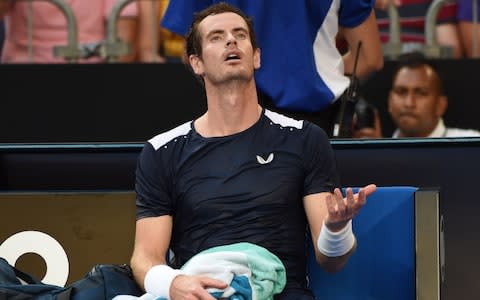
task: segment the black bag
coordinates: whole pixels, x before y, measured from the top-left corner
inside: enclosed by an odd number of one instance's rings
[[[125,294],[136,296],[141,296],[143,293],[134,280],[131,269],[128,265],[97,265],[81,279],[65,287],[56,286],[42,283],[32,276],[19,270],[10,264],[4,259],[0,257],[0,300],[87,300],[109,300],[118,295]],[[26,283],[23,285],[19,278]]]

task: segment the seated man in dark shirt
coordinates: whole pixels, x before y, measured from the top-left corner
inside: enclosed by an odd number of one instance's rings
[[[286,268],[287,280],[285,288],[275,299],[315,299],[307,287],[306,272],[306,233],[308,228],[314,245],[317,261],[329,271],[336,271],[342,267],[355,247],[355,239],[350,221],[365,203],[367,196],[376,190],[375,185],[365,186],[355,195],[349,187],[344,198],[339,188],[333,152],[325,132],[319,127],[310,122],[292,119],[265,109],[259,105],[253,70],[260,68],[260,51],[257,45],[251,20],[239,10],[227,4],[221,3],[212,6],[197,14],[187,37],[187,52],[189,65],[205,86],[208,110],[201,117],[158,135],[147,142],[139,158],[136,175],[137,217],[135,245],[131,263],[136,280],[149,294],[170,299],[213,299],[207,288],[226,289],[228,283],[205,276],[182,274],[178,269],[199,252],[218,246],[247,242],[266,248],[279,258]],[[174,260],[168,262],[166,258],[169,249],[174,253]]]

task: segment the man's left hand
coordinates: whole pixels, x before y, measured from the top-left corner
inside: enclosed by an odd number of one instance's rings
[[[366,197],[376,191],[376,185],[371,184],[359,189],[358,193],[354,194],[351,187],[346,189],[346,197],[344,198],[340,189],[336,188],[333,194],[329,195],[326,200],[328,214],[325,220],[325,224],[328,228],[330,230],[334,232],[343,229],[348,222],[355,216],[366,203]]]

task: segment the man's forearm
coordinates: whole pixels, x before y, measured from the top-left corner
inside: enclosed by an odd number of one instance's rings
[[[362,43],[358,57],[358,62],[356,72],[356,76],[361,79],[373,72],[379,70],[383,67],[383,53],[378,31],[378,27],[373,10],[369,17],[360,25],[354,28],[342,28],[342,33],[348,44],[349,51],[343,57],[345,69],[345,73],[352,74],[355,64],[356,54],[359,48],[359,43]]]
[[[355,72],[355,76],[358,78],[363,79],[372,73],[378,71],[383,68],[383,64],[384,62],[383,57],[383,53],[371,54],[373,53],[367,53],[368,49],[361,49],[364,47],[360,48],[360,52]],[[344,65],[344,70],[345,74],[353,74],[354,66],[355,66],[356,52],[357,50],[355,45],[355,49],[352,49],[346,53],[343,57]]]
[[[337,272],[343,268],[343,267],[347,262],[350,256],[352,255],[356,248],[356,242],[353,247],[350,250],[350,251],[345,254],[341,256],[335,257],[329,257],[321,253],[317,253],[316,259],[319,265],[326,271],[330,273],[334,273]]]
[[[143,290],[145,289],[144,284],[145,277],[148,271],[154,266],[160,264],[166,264],[166,262],[164,261],[155,261],[145,256],[134,253],[134,254],[131,259],[130,263],[133,273],[135,279],[138,284]]]
[[[319,252],[316,254],[318,263],[328,272],[335,272],[339,270],[343,267],[354,250],[356,245],[356,241],[352,229],[352,222],[350,219],[347,223],[342,225],[338,228],[329,228],[324,224],[321,230],[316,245]]]

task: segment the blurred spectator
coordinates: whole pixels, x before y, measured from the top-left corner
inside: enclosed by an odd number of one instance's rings
[[[446,127],[442,118],[448,106],[448,102],[443,90],[442,81],[434,66],[428,62],[422,54],[418,53],[411,53],[400,57],[398,67],[394,73],[392,87],[389,95],[388,104],[388,110],[394,122],[398,128],[394,133],[393,137],[399,138],[410,137],[457,137],[480,136],[480,132],[475,130],[452,128]]]
[[[139,47],[140,62],[180,62],[184,54],[184,48],[185,44],[183,36],[174,33],[160,26],[160,22],[169,4],[169,0],[153,0],[149,1],[140,1],[140,27],[145,26],[147,27],[140,36]]]
[[[31,5],[32,9],[32,49],[31,58],[28,49],[28,28],[29,2],[23,1],[0,0],[0,19],[5,16],[4,20],[6,28],[5,39],[2,56],[2,63],[61,63],[66,61],[60,57],[54,57],[53,52],[54,46],[67,46],[67,22],[62,12],[54,5],[46,1],[32,1]],[[97,43],[105,39],[106,35],[106,21],[116,0],[97,0],[93,1],[77,0],[64,0],[70,6],[76,17],[78,29],[78,44]],[[137,14],[137,4],[133,3],[124,9],[117,24],[118,36],[124,41],[135,45]],[[80,62],[100,62],[102,58],[96,57],[80,60]],[[121,58],[121,61],[134,61],[136,53]]]
[[[477,20],[477,24],[473,24],[473,16],[474,12],[473,5],[473,1],[476,1],[477,9],[477,17],[480,18],[480,2],[477,0],[457,0],[458,4],[458,11],[457,16],[459,23],[459,28],[460,34],[464,47],[465,52],[465,56],[469,58],[478,58],[480,53],[479,49],[480,47],[480,26],[478,23],[478,18]],[[474,45],[474,37],[476,40],[476,45]]]
[[[350,79],[346,74],[352,73],[358,45],[362,43],[356,76],[363,77],[384,66],[381,45],[378,35],[378,29],[373,11],[374,0],[299,1],[273,1],[231,0],[226,2],[236,6],[253,18],[255,29],[261,49],[262,66],[255,75],[262,105],[270,109],[275,110],[294,118],[306,119],[320,126],[331,136],[333,132],[333,126],[338,114],[339,100],[350,85]],[[193,14],[213,3],[221,2],[216,0],[185,0],[183,1],[171,1],[162,21],[162,26],[181,35],[185,34],[193,18]],[[348,43],[348,51],[342,56],[335,44],[335,38],[339,31]]]
[[[430,6],[433,0],[376,0],[376,15],[380,33],[380,37],[383,43],[389,42],[389,31],[390,21],[387,12],[388,5],[392,3],[397,9],[400,19],[401,32],[400,37],[401,42],[410,47],[417,48],[425,43],[425,17]],[[451,47],[453,57],[458,58],[462,57],[462,46],[457,26],[457,2],[446,2],[441,8],[438,15],[435,35],[437,41],[440,46]],[[409,51],[408,47],[405,52]]]

